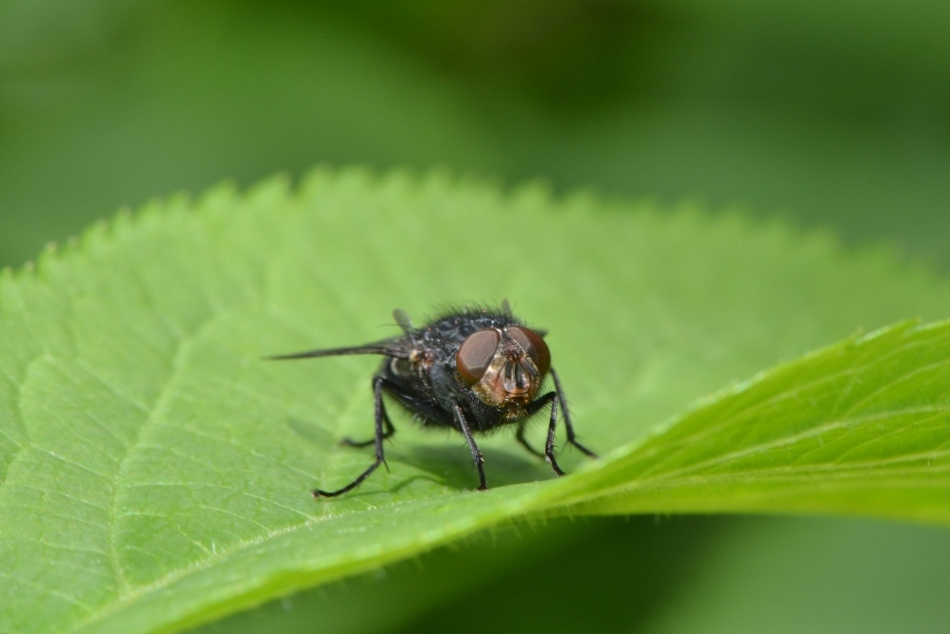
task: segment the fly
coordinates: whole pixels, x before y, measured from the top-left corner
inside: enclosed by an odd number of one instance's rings
[[[526,327],[513,314],[505,300],[500,309],[466,309],[451,311],[420,328],[415,328],[406,313],[398,309],[392,314],[404,333],[400,336],[359,346],[316,350],[270,357],[279,360],[362,354],[382,355],[385,359],[372,379],[375,411],[375,434],[373,439],[361,442],[345,439],[342,444],[356,447],[375,446],[375,461],[348,485],[334,491],[312,490],[314,497],[335,497],[353,490],[385,462],[383,441],[396,433],[383,400],[384,392],[427,425],[453,428],[465,437],[479,476],[479,490],[487,489],[484,460],[473,436],[508,425],[517,425],[515,437],[529,452],[546,460],[558,475],[565,475],[554,455],[558,410],[562,410],[568,441],[589,457],[596,458],[595,454],[578,442],[557,373],[551,365],[551,354],[543,338],[546,333]],[[548,431],[543,453],[532,447],[524,436],[527,420],[550,404]],[[554,390],[541,394],[541,389],[548,373],[553,380]]]

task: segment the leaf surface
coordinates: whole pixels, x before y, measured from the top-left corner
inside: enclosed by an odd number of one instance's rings
[[[701,397],[766,367],[855,332],[914,317],[937,318],[950,313],[948,284],[874,251],[844,256],[827,237],[799,234],[783,226],[754,226],[738,215],[709,216],[688,208],[662,215],[647,205],[608,203],[581,194],[553,202],[542,186],[526,186],[507,196],[485,184],[395,173],[377,179],[357,170],[336,174],[318,169],[293,193],[277,178],[243,195],[221,186],[195,202],[177,198],[88,231],[78,246],[42,256],[35,270],[0,278],[0,629],[7,631],[157,632],[178,630],[298,589],[400,559],[501,521],[542,512],[649,512],[673,510],[747,510],[857,512],[946,521],[942,498],[920,494],[922,481],[941,464],[916,465],[911,501],[899,499],[900,480],[860,466],[875,457],[897,463],[919,453],[939,458],[943,436],[937,419],[909,419],[911,409],[940,403],[939,375],[913,372],[938,361],[943,338],[928,357],[899,338],[944,331],[899,328],[863,343],[832,348],[696,410],[658,434],[648,431]],[[576,474],[560,480],[502,433],[483,441],[491,492],[479,494],[467,451],[458,436],[423,433],[405,416],[395,416],[398,433],[386,450],[389,466],[344,499],[314,501],[308,489],[340,487],[369,464],[369,453],[337,445],[346,436],[369,437],[373,425],[369,383],[377,360],[356,357],[288,363],[263,362],[263,355],[376,340],[398,332],[389,315],[394,306],[406,309],[418,322],[436,305],[506,298],[529,323],[550,330],[548,340],[580,433],[606,459],[590,464],[568,451],[563,464]],[[860,417],[885,411],[879,442]],[[872,395],[873,409],[853,409],[845,393]],[[850,486],[825,485],[829,463],[843,459],[833,482],[850,478]],[[814,397],[819,404],[804,410],[795,395]],[[763,424],[761,403],[781,424]],[[813,385],[825,372],[838,377],[819,387]],[[543,423],[529,437],[540,445]],[[830,442],[824,452],[809,442]]]
[[[762,511],[872,514],[950,524],[950,322],[922,326],[902,325],[880,331],[868,337],[844,342],[772,371],[729,394],[719,396],[604,465],[600,472],[584,479],[583,487],[598,499],[582,509],[597,513]]]

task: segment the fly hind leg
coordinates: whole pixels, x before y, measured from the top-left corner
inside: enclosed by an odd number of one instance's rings
[[[375,412],[375,436],[373,440],[363,443],[343,442],[356,446],[365,446],[374,443],[376,451],[375,461],[351,483],[338,490],[330,491],[315,489],[311,492],[315,498],[339,496],[352,490],[357,487],[381,465],[385,463],[383,440],[394,433],[394,429],[386,412],[382,397],[384,387],[387,382],[384,378],[376,376],[373,381]]]

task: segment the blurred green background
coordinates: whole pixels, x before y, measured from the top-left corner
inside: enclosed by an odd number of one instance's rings
[[[504,184],[541,177],[559,191],[580,187],[667,203],[688,199],[837,232],[848,245],[886,242],[905,254],[947,268],[950,227],[950,4],[944,0],[864,0],[755,2],[518,0],[447,3],[302,2],[91,0],[0,0],[0,265],[18,265],[33,257],[47,241],[61,241],[116,209],[181,190],[197,191],[225,178],[244,186],[278,170],[296,175],[315,163],[449,168],[496,178]],[[259,631],[277,623],[292,631],[403,631],[543,628],[547,631],[752,632],[945,632],[950,621],[950,535],[942,530],[855,520],[752,518],[639,518],[564,522],[496,533],[375,575],[317,590],[213,626],[214,631]]]

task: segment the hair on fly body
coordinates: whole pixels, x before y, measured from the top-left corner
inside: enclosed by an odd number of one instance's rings
[[[551,364],[551,354],[544,340],[545,331],[530,329],[514,316],[506,299],[498,309],[474,308],[452,310],[417,329],[404,311],[397,309],[393,314],[403,333],[399,336],[359,346],[316,350],[268,357],[274,360],[282,360],[362,354],[380,355],[384,360],[372,380],[375,411],[375,436],[363,443],[344,438],[343,444],[356,447],[375,446],[375,461],[348,485],[333,491],[313,489],[313,497],[335,497],[353,490],[385,462],[383,440],[396,433],[383,400],[384,392],[427,425],[447,427],[460,432],[466,440],[479,475],[479,490],[487,489],[484,461],[474,436],[516,424],[516,440],[531,453],[546,460],[558,475],[565,475],[554,455],[556,429],[560,410],[569,442],[591,458],[597,456],[577,441],[559,378]],[[548,433],[543,452],[531,447],[524,435],[527,420],[550,405]],[[548,373],[552,377],[555,389],[540,395],[541,388]]]

